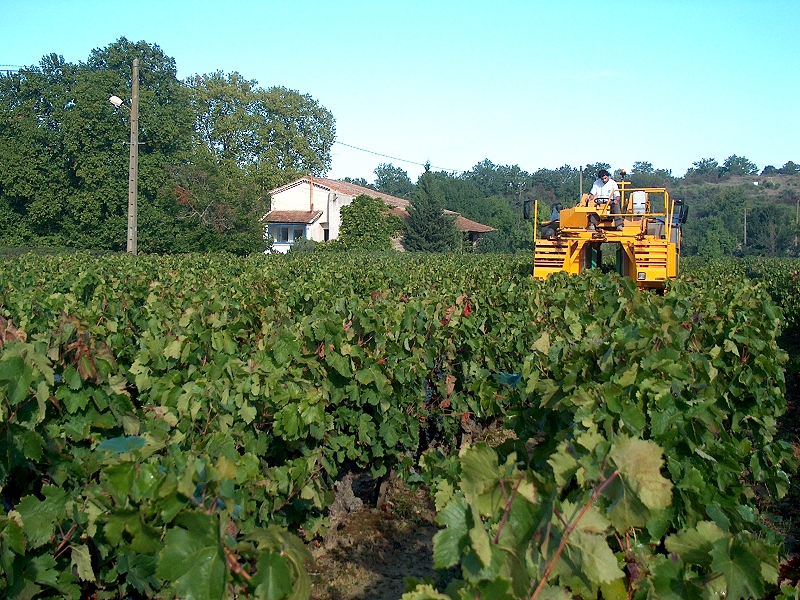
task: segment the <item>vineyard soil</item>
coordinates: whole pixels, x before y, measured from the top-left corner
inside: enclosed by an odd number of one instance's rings
[[[432,567],[432,539],[438,528],[434,522],[435,512],[426,489],[413,490],[396,480],[381,507],[365,504],[361,510],[345,515],[336,528],[335,539],[332,543],[328,540],[311,549],[316,563],[308,568],[312,578],[312,600],[396,600],[404,593],[404,578],[413,577],[417,579],[432,578],[437,584],[444,583],[448,573],[435,572]]]

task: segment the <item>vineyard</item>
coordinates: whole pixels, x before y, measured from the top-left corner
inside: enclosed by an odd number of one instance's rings
[[[405,600],[555,598],[660,599],[798,597],[798,589],[778,583],[785,547],[763,514],[790,491],[796,458],[777,430],[786,408],[785,368],[796,368],[778,342],[782,333],[800,330],[800,262],[754,260],[685,263],[684,274],[661,295],[638,291],[632,281],[601,272],[533,280],[530,257],[381,255],[337,256],[318,254],[237,258],[222,255],[150,256],[27,256],[0,263],[0,494],[0,595],[9,598],[67,598],[304,599],[312,595],[311,550],[330,537],[353,475],[366,476],[378,486],[397,477],[432,494],[438,528],[433,539],[433,566],[451,573],[446,589],[424,580],[409,584]],[[467,443],[471,431],[502,431],[490,442]]]

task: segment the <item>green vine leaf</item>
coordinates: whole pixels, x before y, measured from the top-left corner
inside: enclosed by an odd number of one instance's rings
[[[434,567],[438,569],[449,568],[458,563],[469,542],[469,531],[471,527],[470,509],[464,497],[453,499],[437,516],[436,522],[446,528],[434,534],[433,545],[434,543]]]
[[[430,584],[423,584],[419,585],[416,585],[413,590],[403,594],[400,600],[453,600],[451,596],[446,595],[439,592]]]
[[[565,485],[570,478],[574,475],[579,466],[578,462],[571,452],[567,443],[563,443],[558,446],[558,451],[550,456],[547,462],[552,467],[556,483],[560,486]]]
[[[638,496],[643,504],[650,509],[656,510],[665,509],[672,503],[672,484],[669,480],[662,476],[660,471],[664,463],[662,449],[653,442],[636,438],[628,438],[614,444],[610,455],[625,482]]]
[[[566,572],[563,565],[560,561],[555,571],[563,576],[567,574],[584,578],[590,582],[592,588],[604,583],[608,583],[624,577],[623,571],[619,568],[616,557],[603,536],[576,530],[571,534],[562,558],[563,562],[571,568]]]
[[[260,600],[280,600],[287,597],[292,591],[291,569],[288,561],[280,553],[270,552],[262,555],[259,559],[257,565],[257,573],[251,580],[250,585],[254,587],[254,596]]]
[[[713,572],[722,574],[727,585],[727,600],[739,600],[745,598],[763,598],[766,593],[760,558],[752,553],[747,542],[734,538],[726,537],[717,540],[713,545],[711,552]],[[774,578],[767,583],[777,584],[777,571],[774,572]]]
[[[711,552],[716,542],[721,539],[729,536],[713,522],[704,521],[699,523],[693,528],[668,536],[665,541],[665,546],[668,551],[680,556],[687,563],[710,567],[712,559]]]
[[[538,600],[571,600],[573,596],[568,589],[560,586],[552,586],[548,585],[548,586],[543,587],[538,596]]]
[[[109,452],[116,454],[131,453],[142,448],[146,445],[146,438],[139,436],[122,436],[105,440],[97,446],[97,450]]]
[[[683,562],[676,554],[669,557],[657,556],[651,566],[651,575],[647,583],[649,588],[648,593],[648,598],[654,600],[693,600],[704,597],[703,590],[696,580],[686,579]]]
[[[71,545],[71,564],[75,569],[78,578],[84,581],[95,581],[95,575],[92,566],[91,557],[88,546],[83,543],[78,545]]]
[[[218,520],[215,516],[195,512],[181,514],[174,520],[177,526],[170,529],[166,535],[163,548],[158,555],[157,576],[173,583],[176,593],[187,600],[223,600],[227,575],[227,570],[224,553],[219,535]]]
[[[56,523],[63,516],[68,498],[66,491],[54,486],[46,486],[41,489],[46,500],[41,501],[33,496],[24,497],[17,506],[17,511],[23,521],[23,530],[31,548],[37,548],[49,542],[55,533]]]

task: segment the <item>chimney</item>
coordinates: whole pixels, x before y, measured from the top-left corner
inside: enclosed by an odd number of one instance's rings
[[[313,187],[314,183],[313,178],[313,174],[310,174],[309,176],[310,190],[309,194],[310,210],[313,214],[314,211],[313,194]]]

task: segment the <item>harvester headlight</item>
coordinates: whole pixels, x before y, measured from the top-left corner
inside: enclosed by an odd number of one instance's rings
[[[637,275],[637,279],[640,280],[645,280],[646,278],[646,273],[644,272],[639,272]]]

